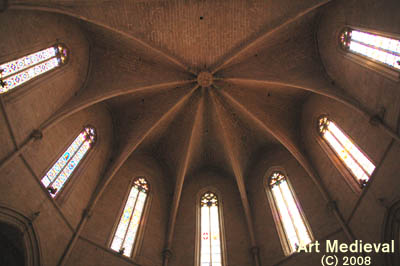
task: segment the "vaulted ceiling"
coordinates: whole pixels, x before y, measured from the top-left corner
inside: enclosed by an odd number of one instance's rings
[[[118,169],[132,153],[147,153],[161,161],[174,182],[205,168],[213,168],[232,177],[243,174],[257,155],[264,150],[279,144],[284,145],[306,168],[308,164],[301,152],[300,137],[301,105],[311,91],[329,88],[324,69],[319,57],[315,39],[318,8],[328,2],[312,0],[299,2],[253,1],[103,1],[94,3],[90,1],[9,1],[13,9],[28,8],[61,13],[79,19],[91,43],[91,60],[86,85],[51,121],[64,117],[99,102],[106,102],[111,110],[115,124],[114,164],[110,173]],[[197,77],[202,72],[211,77],[211,83],[200,84]]]
[[[181,194],[186,180],[195,177],[198,172],[211,169],[226,177],[235,179],[243,205],[252,246],[256,246],[249,205],[246,192],[246,174],[266,151],[283,145],[302,166],[323,192],[313,168],[303,150],[301,132],[302,106],[311,94],[320,94],[340,102],[370,118],[371,112],[332,83],[326,72],[319,53],[317,33],[321,10],[330,0],[277,1],[271,0],[240,1],[236,0],[81,0],[8,0],[9,8],[15,10],[23,9],[51,12],[67,16],[77,21],[90,42],[90,57],[89,68],[84,86],[40,128],[45,129],[66,117],[98,103],[105,103],[112,114],[114,139],[112,157],[93,201],[95,203],[116,173],[132,154],[144,154],[152,156],[161,164],[174,187],[166,247],[170,247]],[[328,194],[322,193],[326,201],[330,201]],[[74,50],[70,58],[74,61]]]
[[[245,1],[228,0],[210,1],[134,1],[130,0],[110,1],[16,1],[10,0],[10,9],[29,9],[59,13],[78,20],[90,43],[90,64],[85,86],[42,126],[45,128],[78,111],[101,102],[106,103],[112,113],[114,124],[114,140],[112,160],[99,187],[98,198],[119,169],[132,154],[140,153],[149,154],[160,162],[174,185],[174,193],[171,209],[167,247],[171,244],[180,197],[185,181],[201,171],[212,169],[236,181],[243,205],[253,247],[255,242],[245,184],[246,172],[264,152],[282,144],[299,162],[314,179],[315,172],[302,151],[300,129],[302,105],[311,92],[339,98],[340,93],[330,85],[318,52],[316,33],[318,22],[318,9],[330,1],[275,1],[271,0]]]

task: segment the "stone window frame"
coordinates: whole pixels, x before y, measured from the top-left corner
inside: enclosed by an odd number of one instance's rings
[[[62,74],[64,68],[71,64],[72,60],[74,60],[70,48],[68,44],[68,40],[58,39],[58,38],[52,41],[41,42],[22,50],[20,50],[16,53],[10,54],[5,55],[0,57],[0,62],[8,62],[25,56],[42,50],[52,46],[61,45],[67,50],[68,54],[66,61],[61,65],[41,75],[37,76],[30,80],[7,92],[0,94],[4,99],[5,102],[10,102],[14,101],[26,93],[30,93],[38,87],[37,84],[43,81],[43,79],[48,79],[48,81],[54,80],[57,76]]]
[[[42,188],[47,192],[46,195],[53,200],[60,204],[64,203],[66,201],[73,189],[72,189],[77,182],[76,176],[80,176],[85,170],[88,166],[90,161],[92,161],[94,155],[98,149],[99,144],[100,140],[97,128],[90,124],[86,124],[79,130],[74,130],[75,134],[68,140],[67,144],[65,144],[61,150],[55,157],[48,167],[43,171],[39,177],[39,182]],[[54,165],[58,160],[61,157],[76,138],[86,127],[90,127],[95,129],[96,135],[96,140],[94,144],[88,151],[81,160],[78,165],[63,186],[60,192],[53,198],[41,182],[41,180]]]
[[[270,188],[269,183],[270,178],[274,172],[278,172],[282,173],[285,177],[289,188],[295,201],[304,224],[310,237],[312,243],[315,241],[315,237],[314,237],[312,232],[311,227],[307,219],[299,201],[292,185],[288,174],[284,167],[280,166],[271,166],[265,173],[263,177],[263,186],[265,190],[266,197],[269,204],[272,215],[273,216],[277,231],[281,244],[282,249],[285,256],[288,257],[294,254],[295,251],[291,252],[285,230],[281,221],[280,214],[277,208],[275,200],[273,196]]]
[[[39,235],[37,234],[38,230],[33,220],[37,217],[34,213],[34,218],[27,217],[16,209],[10,206],[6,205],[0,205],[0,223],[6,223],[20,231],[23,243],[25,247],[25,260],[26,266],[38,266],[42,265],[43,259],[41,245]]]
[[[151,203],[153,196],[153,190],[149,180],[151,180],[147,176],[139,175],[141,176],[136,176],[130,179],[128,188],[126,189],[124,197],[113,226],[107,242],[107,249],[112,253],[126,259],[134,261],[136,263],[142,248],[145,230],[146,230],[146,226],[150,210]],[[149,188],[146,198],[139,227],[137,233],[133,246],[131,254],[129,257],[121,254],[111,248],[112,243],[127,201],[132,187],[133,187],[134,183],[138,178],[145,178]]]
[[[391,80],[396,82],[400,82],[400,72],[387,66],[384,64],[374,60],[362,55],[356,54],[343,48],[340,38],[341,34],[347,29],[357,30],[386,37],[397,39],[400,39],[400,35],[393,33],[389,33],[368,28],[350,25],[347,24],[338,29],[336,33],[337,49],[341,55],[353,62],[363,67],[371,70],[382,75]]]
[[[377,165],[377,164],[354,140],[341,126],[336,123],[334,119],[331,119],[331,115],[327,113],[324,113],[314,117],[313,121],[313,125],[314,129],[313,131],[314,137],[332,163],[342,176],[345,181],[349,186],[354,193],[360,195],[364,189],[360,187],[360,184],[353,175],[336,153],[325,140],[324,140],[319,132],[318,122],[321,117],[326,116],[331,120],[335,122],[336,124],[341,130],[346,137],[348,137],[364,156],[370,160],[375,166],[375,170]],[[371,175],[368,183],[370,182],[374,172]]]
[[[222,194],[216,187],[212,186],[207,186],[198,191],[195,204],[196,210],[196,222],[195,247],[194,266],[200,266],[201,246],[201,198],[206,192],[210,192],[214,193],[217,197],[219,206],[218,205],[219,219],[219,227],[221,243],[222,266],[229,266],[228,261],[226,244],[225,229],[223,211],[223,201],[221,196]]]

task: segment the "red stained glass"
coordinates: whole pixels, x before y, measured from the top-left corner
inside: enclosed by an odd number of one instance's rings
[[[217,196],[212,192],[206,192],[202,197],[200,202],[201,208],[201,229],[200,258],[200,265],[214,266],[221,265],[222,261],[220,229],[219,210],[218,212],[219,205]]]

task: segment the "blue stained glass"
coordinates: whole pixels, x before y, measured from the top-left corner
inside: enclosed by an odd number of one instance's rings
[[[74,168],[70,166],[71,164],[68,165],[68,166],[64,168],[63,173],[67,176],[69,176],[72,172]]]
[[[77,137],[73,142],[47,173],[42,179],[41,181],[44,186],[49,189],[52,197],[55,197],[58,192],[60,191],[80,162],[90,148],[92,143],[95,141],[95,132],[93,128],[85,128]],[[92,140],[87,140],[87,137]]]
[[[30,65],[39,63],[46,60],[56,56],[56,51],[59,49],[56,47],[51,47],[44,50],[38,52],[10,62],[0,65],[0,68],[3,69],[3,77],[6,77],[13,74],[18,71],[30,66]]]
[[[57,164],[54,166],[54,170],[57,172],[61,170],[61,166],[60,168],[59,164]]]
[[[59,183],[62,184],[66,181],[67,177],[67,173],[65,171],[61,174],[60,175],[58,179]]]
[[[64,172],[60,174],[58,179],[61,183],[65,182],[67,178],[67,174],[65,172],[64,170]]]
[[[59,65],[57,60],[55,59],[51,59],[50,61],[44,62],[39,65],[29,69],[23,70],[20,72],[12,76],[6,77],[4,80],[6,84],[6,86],[4,87],[0,87],[0,93],[9,91],[10,90],[28,81],[33,78],[54,68],[58,66]]]
[[[64,155],[64,160],[68,160],[70,156],[70,153],[68,152],[67,151]]]
[[[60,46],[54,46],[35,53],[29,55],[16,60],[0,65],[0,69],[2,70],[0,77],[5,83],[4,87],[0,86],[0,93],[4,93],[28,81],[33,78],[59,66],[65,61],[67,56],[66,49],[59,45]],[[61,50],[64,53],[60,54]]]
[[[76,163],[72,160],[68,166],[68,169],[74,169],[76,165]]]

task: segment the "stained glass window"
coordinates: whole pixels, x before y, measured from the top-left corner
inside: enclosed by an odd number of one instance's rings
[[[319,119],[318,126],[319,131],[324,140],[327,142],[332,149],[345,165],[359,184],[361,188],[365,186],[369,180],[369,179],[375,168],[375,165],[356,147],[351,139],[347,137],[339,127],[331,120],[326,116],[324,116]]]
[[[201,224],[200,225],[201,229],[200,252],[200,266],[222,266],[222,253],[221,242],[220,227],[219,206],[219,202],[216,194],[212,192],[207,192],[202,195],[200,203],[200,217]]]
[[[96,141],[96,136],[95,129],[91,127],[85,127],[68,148],[52,167],[41,180],[42,184],[47,188],[53,198],[56,196],[70,177],[85,155],[90,149]]]
[[[141,177],[134,180],[133,185],[131,189],[123,211],[117,228],[114,235],[111,245],[111,249],[118,252],[122,255],[130,257],[137,237],[140,224],[141,224],[142,216],[149,190],[149,186],[145,178]]]
[[[296,251],[301,246],[306,245],[312,242],[312,237],[310,232],[306,225],[305,219],[301,212],[300,205],[296,200],[285,175],[275,170],[269,178],[268,183],[276,213],[276,221],[279,222],[282,230],[282,239],[285,243],[285,251],[290,254]]]
[[[68,53],[66,48],[63,45],[59,44],[37,52],[12,61],[0,65],[0,94],[9,91],[22,84],[65,63],[67,59]]]
[[[355,54],[363,56],[374,61],[376,61],[400,72],[400,40],[383,36],[378,35],[367,32],[347,28],[343,30],[340,36],[340,41],[343,49],[347,50]]]

